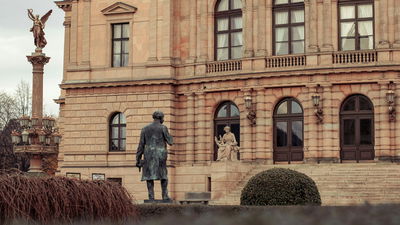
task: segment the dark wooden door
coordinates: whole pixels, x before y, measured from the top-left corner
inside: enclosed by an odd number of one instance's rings
[[[356,160],[357,162],[361,160],[373,160],[375,156],[374,145],[374,119],[373,106],[369,99],[362,95],[355,95],[348,98],[344,103],[341,109],[341,121],[340,125],[341,137],[341,160]]]
[[[285,99],[278,104],[274,113],[274,150],[273,157],[275,162],[284,162],[301,161],[304,159],[303,142],[304,139],[303,136],[304,131],[303,126],[304,125],[303,118],[303,110],[300,104],[293,98]]]

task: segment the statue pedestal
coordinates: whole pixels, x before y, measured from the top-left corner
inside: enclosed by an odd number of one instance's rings
[[[174,203],[173,200],[144,200],[144,204],[172,204]]]

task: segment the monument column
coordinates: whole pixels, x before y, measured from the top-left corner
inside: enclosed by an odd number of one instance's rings
[[[33,68],[33,79],[32,86],[33,84],[32,93],[32,117],[36,117],[40,119],[41,121],[43,114],[43,81],[44,65],[48,63],[50,59],[50,57],[46,57],[46,56],[42,51],[41,49],[36,49],[34,53],[31,54],[33,55],[27,56],[29,62],[32,64]]]

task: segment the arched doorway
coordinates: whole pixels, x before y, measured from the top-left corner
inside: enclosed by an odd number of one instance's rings
[[[224,128],[225,126],[229,126],[231,127],[231,131],[235,136],[239,146],[240,144],[240,112],[237,106],[232,102],[228,101],[221,104],[217,109],[214,118],[214,136],[218,137],[224,135]],[[218,155],[218,148],[216,144],[214,144],[214,161],[217,159]]]
[[[296,99],[292,98],[287,98],[279,102],[276,107],[274,113],[274,150],[273,154],[274,162],[282,162],[303,161],[304,156],[303,145],[303,131],[303,110],[300,104]]]
[[[366,96],[360,95],[354,95],[349,97],[343,102],[340,113],[341,122],[340,123],[341,155],[341,160],[356,160],[357,162],[361,160],[373,160],[375,156],[374,147],[374,110],[372,102]]]

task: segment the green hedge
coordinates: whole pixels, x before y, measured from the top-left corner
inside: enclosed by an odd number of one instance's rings
[[[275,168],[260,173],[251,178],[243,190],[241,196],[241,205],[321,205],[321,200],[319,192],[315,183],[311,178],[304,174],[293,170],[282,168]]]

